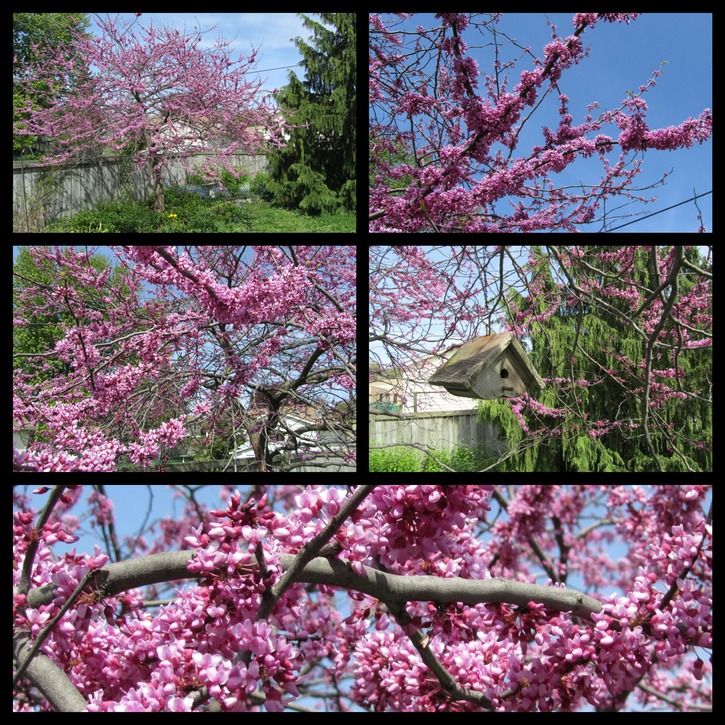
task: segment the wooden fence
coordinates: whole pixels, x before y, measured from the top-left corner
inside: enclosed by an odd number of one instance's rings
[[[112,201],[126,198],[138,201],[143,200],[153,193],[153,185],[146,170],[140,168],[130,159],[103,158],[85,162],[79,162],[69,168],[60,168],[29,161],[13,161],[13,231],[37,231],[50,221],[72,216],[82,211],[94,209],[99,202]],[[250,173],[266,171],[268,167],[268,158],[264,155],[233,154],[227,158],[233,168]],[[185,184],[187,172],[178,160],[168,163],[164,184],[168,186]],[[186,163],[196,168],[212,158],[209,154],[199,153],[189,158]]]
[[[456,446],[475,447],[481,445],[492,453],[500,453],[505,447],[505,442],[501,440],[497,427],[492,423],[477,422],[477,411],[471,409],[401,415],[397,417],[373,414],[369,416],[369,439],[371,445],[388,445],[413,443],[438,449],[450,450]]]

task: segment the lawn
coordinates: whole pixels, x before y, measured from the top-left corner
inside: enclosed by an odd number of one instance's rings
[[[355,233],[355,212],[340,212],[309,217],[299,211],[275,207],[270,202],[248,195],[230,195],[220,198],[203,197],[193,192],[177,188],[170,188],[165,191],[165,211],[160,214],[154,212],[152,198],[143,202],[125,201],[101,203],[96,209],[82,212],[71,218],[50,223],[43,231],[47,233],[273,233],[285,232],[302,233]]]

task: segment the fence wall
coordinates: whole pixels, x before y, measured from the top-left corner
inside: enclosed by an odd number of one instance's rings
[[[371,445],[389,445],[403,443],[414,443],[438,449],[450,450],[457,445],[472,447],[482,445],[492,453],[500,453],[505,447],[505,442],[500,439],[499,431],[494,423],[477,422],[477,410],[456,410],[404,415],[397,417],[378,415],[369,415],[369,438]]]
[[[28,161],[13,161],[13,209],[14,231],[34,231],[50,221],[71,216],[81,211],[94,209],[99,202],[112,201],[124,198],[141,201],[153,193],[153,185],[146,170],[138,167],[132,160],[108,158],[78,163],[71,168],[64,169]],[[227,158],[233,168],[250,173],[266,171],[268,167],[268,158],[264,155],[233,154]],[[185,183],[187,172],[179,161],[173,161],[168,164],[164,182],[166,187]],[[199,153],[188,158],[186,164],[197,168],[212,159],[212,155]]]

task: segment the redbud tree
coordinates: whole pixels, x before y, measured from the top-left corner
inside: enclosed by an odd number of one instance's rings
[[[258,49],[234,56],[230,41],[219,37],[210,48],[200,28],[187,34],[173,28],[144,25],[138,12],[133,19],[97,17],[98,36],[73,33],[73,53],[64,47],[37,47],[37,57],[28,62],[16,82],[32,88],[39,83],[68,90],[46,108],[24,108],[27,115],[13,130],[17,135],[49,136],[53,149],[45,161],[61,165],[89,155],[96,156],[105,150],[112,153],[133,152],[136,164],[148,173],[154,187],[156,211],[164,211],[163,177],[169,161],[177,160],[190,169],[191,157],[202,152],[209,155],[206,171],[211,175],[221,167],[238,176],[228,157],[238,150],[253,154],[262,151],[265,144],[281,144],[282,123],[260,93],[262,80],[253,74]],[[83,72],[74,66],[83,58]]]
[[[173,519],[121,521],[113,511],[123,503],[115,486],[56,486],[51,489],[14,486],[13,545],[14,710],[115,712],[304,710],[404,712],[711,710],[712,703],[712,517],[710,485],[590,485],[265,485],[244,488],[170,485],[179,499]],[[161,496],[161,486],[137,486],[133,498]],[[99,543],[78,549],[74,544],[82,534],[94,533]]]
[[[33,351],[15,353],[13,417],[15,430],[31,431],[31,442],[22,453],[15,452],[15,471],[116,471],[119,465],[163,468],[175,446],[184,445],[191,453],[228,457],[232,449],[251,444],[259,472],[272,471],[274,453],[301,449],[312,431],[324,431],[338,445],[317,444],[331,455],[354,457],[355,303],[355,248],[333,246],[111,247],[116,269],[92,264],[95,248],[29,248],[29,253],[46,275],[32,278],[16,272],[13,326],[26,332],[45,322],[52,335],[41,337]],[[284,422],[288,414],[307,422],[293,431]],[[55,283],[41,282],[53,270]]]
[[[585,42],[597,43],[597,32],[604,23],[632,23],[639,13],[576,13],[561,34],[552,25],[552,39],[542,48],[524,47],[502,23],[501,14],[440,13],[424,20],[404,14],[370,16],[369,78],[370,96],[370,230],[376,232],[465,232],[606,231],[628,203],[646,200],[636,182],[645,156],[657,151],[689,148],[711,138],[713,117],[709,109],[667,128],[649,127],[646,95],[654,87],[666,59],[652,60],[657,69],[634,90],[621,88],[621,104],[611,109],[600,108],[594,87],[586,110],[573,107],[567,94],[567,75],[589,54]],[[558,106],[558,127],[550,128],[537,124],[536,110],[555,101]],[[475,55],[482,48],[491,49],[492,67],[480,67]],[[575,163],[585,169],[583,180],[569,168]],[[621,27],[621,43],[627,44],[627,28]]]
[[[541,393],[479,403],[479,420],[488,421],[500,430],[501,454],[491,465],[492,470],[606,472],[645,471],[712,471],[712,250],[683,246],[481,246],[389,247],[373,245],[369,254],[371,376],[405,379],[409,385],[430,393],[428,378],[461,343],[492,332],[511,331],[529,347],[529,357],[545,381]],[[470,399],[460,398],[461,408],[470,407]],[[375,410],[376,414],[393,416],[397,413]],[[402,400],[412,413],[413,400]]]

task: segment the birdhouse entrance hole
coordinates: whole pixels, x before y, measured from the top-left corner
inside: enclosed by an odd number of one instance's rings
[[[504,379],[509,377],[509,373],[507,369],[506,368],[502,368],[500,372],[500,377]]]

